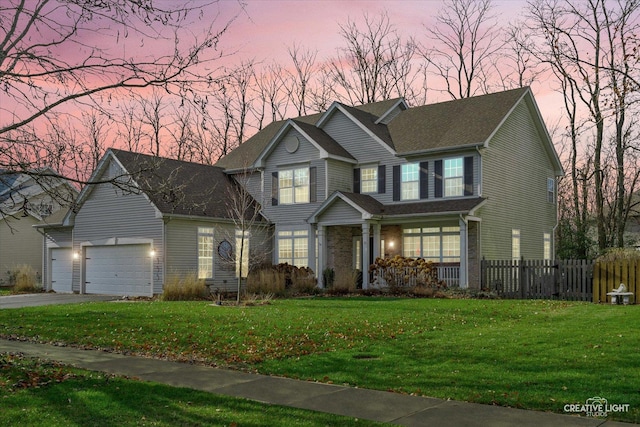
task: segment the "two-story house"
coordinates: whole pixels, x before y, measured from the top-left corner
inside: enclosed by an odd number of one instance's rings
[[[564,171],[529,87],[411,108],[402,98],[354,107],[335,102],[323,113],[272,123],[219,161],[217,165],[231,175],[251,175],[250,191],[261,204],[263,214],[274,226],[273,262],[312,267],[320,277],[326,267],[338,272],[354,269],[365,270],[375,257],[399,255],[424,258],[435,262],[462,287],[478,286],[480,259],[553,258],[554,229],[557,225],[556,180]],[[369,287],[370,276],[363,274],[363,287]]]
[[[195,273],[215,289],[234,291],[239,268],[258,260],[312,267],[321,283],[324,269],[333,268],[336,274],[349,274],[354,270],[366,271],[376,256],[422,257],[438,264],[440,276],[451,285],[478,286],[480,259],[552,258],[556,213],[556,178],[564,173],[529,87],[481,96],[410,108],[402,98],[354,107],[335,102],[324,112],[270,124],[213,166],[173,160],[113,149],[108,150],[70,212],[58,222],[41,227],[45,238],[43,277],[47,289],[64,292],[152,295],[162,293],[164,282],[173,274]],[[261,214],[250,231],[238,234],[237,215],[233,213],[233,199],[246,188],[253,198],[252,204]],[[363,287],[373,286],[369,274],[363,274]],[[246,245],[242,260],[237,259],[243,238]]]

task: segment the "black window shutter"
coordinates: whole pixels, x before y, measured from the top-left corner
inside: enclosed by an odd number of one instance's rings
[[[435,190],[434,194],[436,198],[443,198],[443,160],[437,160],[434,162],[435,184]]]
[[[386,169],[385,165],[379,165],[378,168],[378,193],[383,195],[386,191]]]
[[[395,165],[397,166],[393,166],[393,201],[399,201],[400,199],[401,176],[400,165]]]
[[[277,206],[278,204],[278,172],[273,172],[272,175],[272,193],[271,191],[272,199],[272,206]]]
[[[353,173],[353,192],[356,193],[360,193],[361,191],[361,183],[360,185],[361,179],[361,169],[359,168],[354,168]]]
[[[428,199],[428,162],[420,162],[419,166],[420,168],[419,177],[420,175],[419,182],[419,187],[420,199]]]
[[[464,158],[464,195],[469,196],[473,195],[473,174],[474,170],[473,163],[473,157],[469,156]]]
[[[310,202],[316,202],[317,200],[317,167],[310,167],[309,170],[309,179],[310,189],[309,187],[310,195]]]

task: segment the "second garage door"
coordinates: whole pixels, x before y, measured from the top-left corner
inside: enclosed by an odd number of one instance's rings
[[[51,280],[52,290],[56,292],[67,293],[72,293],[72,250],[69,248],[51,248]]]
[[[152,290],[151,279],[152,279],[150,251],[150,244],[133,244],[129,245],[99,246],[86,246],[85,279],[86,283],[85,292],[89,294],[103,294],[129,296],[152,296]]]

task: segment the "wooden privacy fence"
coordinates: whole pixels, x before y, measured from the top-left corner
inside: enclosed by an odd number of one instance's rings
[[[593,302],[595,303],[611,301],[606,294],[616,288],[622,283],[626,285],[627,291],[634,293],[633,303],[637,303],[640,290],[640,260],[623,260],[613,261],[600,261],[596,263],[594,267],[593,292]]]
[[[482,259],[481,264],[481,287],[497,293],[500,297],[508,299],[557,299],[579,301],[592,301],[594,293],[593,275],[595,261],[591,260],[486,260]]]

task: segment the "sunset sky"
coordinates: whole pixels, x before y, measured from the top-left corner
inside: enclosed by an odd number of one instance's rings
[[[351,20],[361,23],[364,12],[373,17],[386,10],[391,22],[403,38],[411,36],[424,39],[425,27],[433,25],[437,12],[444,3],[440,0],[392,0],[380,1],[298,0],[248,0],[243,12],[236,1],[222,0],[216,7],[222,19],[238,14],[237,18],[223,39],[221,46],[228,51],[238,51],[227,60],[238,64],[240,59],[251,59],[268,62],[275,60],[288,65],[287,47],[296,44],[319,52],[317,59],[321,61],[332,56],[343,43],[339,34],[339,25]],[[557,120],[559,97],[545,84],[540,83],[532,87],[543,116],[551,121]],[[526,0],[493,0],[494,12],[502,24],[522,18],[525,11]],[[448,100],[448,97],[439,97],[428,102]]]

